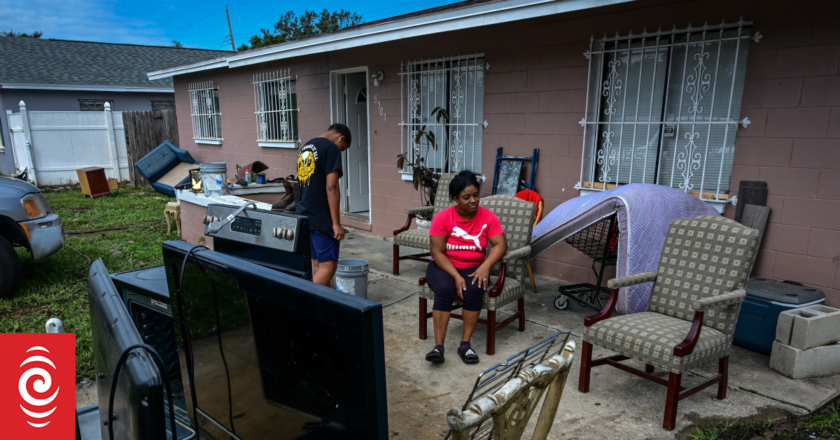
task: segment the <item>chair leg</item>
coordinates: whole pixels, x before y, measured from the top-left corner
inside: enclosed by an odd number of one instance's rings
[[[537,289],[534,278],[532,269],[529,262],[526,267],[527,268],[527,272],[529,277],[533,293],[537,293]]]
[[[397,276],[399,275],[399,245],[394,244],[393,247],[393,274]]]
[[[585,393],[589,392],[592,352],[593,347],[592,344],[582,340],[582,354],[580,367],[579,390],[580,392]]]
[[[427,298],[419,298],[419,337],[422,341],[427,339],[427,319],[426,315],[427,311]]]
[[[646,364],[645,368],[645,372],[650,374],[654,372],[654,366],[649,364]]]
[[[667,394],[663,428],[669,431],[675,428],[676,417],[678,405],[681,380],[681,374],[672,373],[669,374],[669,380]]]
[[[717,399],[721,400],[725,399],[727,391],[728,381],[728,363],[729,355],[720,359],[719,360],[719,372],[722,376],[722,380],[718,385]]]
[[[519,298],[518,300],[519,322],[519,331],[521,332],[525,330],[525,309],[524,298]]]
[[[496,322],[496,311],[487,311],[487,354],[492,356],[495,352],[495,344]]]
[[[167,226],[167,235],[171,234],[171,226],[170,215],[169,211],[165,211],[164,214],[166,220]]]

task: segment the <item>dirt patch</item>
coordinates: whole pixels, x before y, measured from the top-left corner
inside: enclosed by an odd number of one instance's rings
[[[86,378],[81,381],[77,382],[76,391],[76,408],[82,408],[97,403],[97,390],[95,381],[88,378]]]
[[[795,415],[779,408],[769,407],[759,408],[757,414],[746,418],[733,420],[720,417],[711,417],[703,418],[693,414],[685,415],[693,424],[678,432],[674,438],[681,440],[749,440],[764,439],[809,440],[815,439],[830,440],[840,440],[840,399],[836,399],[812,414],[800,415]]]

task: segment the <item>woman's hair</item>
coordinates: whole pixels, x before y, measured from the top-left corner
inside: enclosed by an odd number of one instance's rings
[[[469,186],[474,186],[478,189],[480,189],[480,185],[476,175],[472,172],[468,170],[464,170],[457,174],[450,183],[449,188],[450,197],[455,198],[466,188]]]

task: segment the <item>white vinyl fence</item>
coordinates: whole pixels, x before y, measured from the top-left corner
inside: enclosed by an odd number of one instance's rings
[[[121,181],[129,179],[128,164],[123,123],[122,112],[111,110],[109,104],[105,103],[105,111],[27,111],[25,103],[20,101],[20,113],[7,112],[8,123],[11,131],[11,147],[13,151],[16,173],[29,169],[29,179],[37,185],[52,185],[78,183],[77,169],[89,167],[103,167],[108,177],[115,177]]]

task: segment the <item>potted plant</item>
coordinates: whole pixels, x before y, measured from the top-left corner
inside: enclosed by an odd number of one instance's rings
[[[404,153],[398,155],[397,167],[402,170],[407,166],[412,167],[413,173],[412,181],[415,190],[419,190],[423,206],[429,206],[434,204],[439,181],[441,174],[435,170],[431,169],[426,166],[428,153],[433,149],[437,150],[436,140],[434,131],[428,130],[425,124],[417,132],[415,136],[414,142],[419,143],[424,136],[431,148],[427,149],[424,155],[417,155],[413,159]],[[431,213],[422,213],[417,215],[416,221],[419,228],[429,228],[431,221]],[[448,121],[449,117],[448,112],[439,106],[432,110],[431,115],[439,124],[441,119]]]

